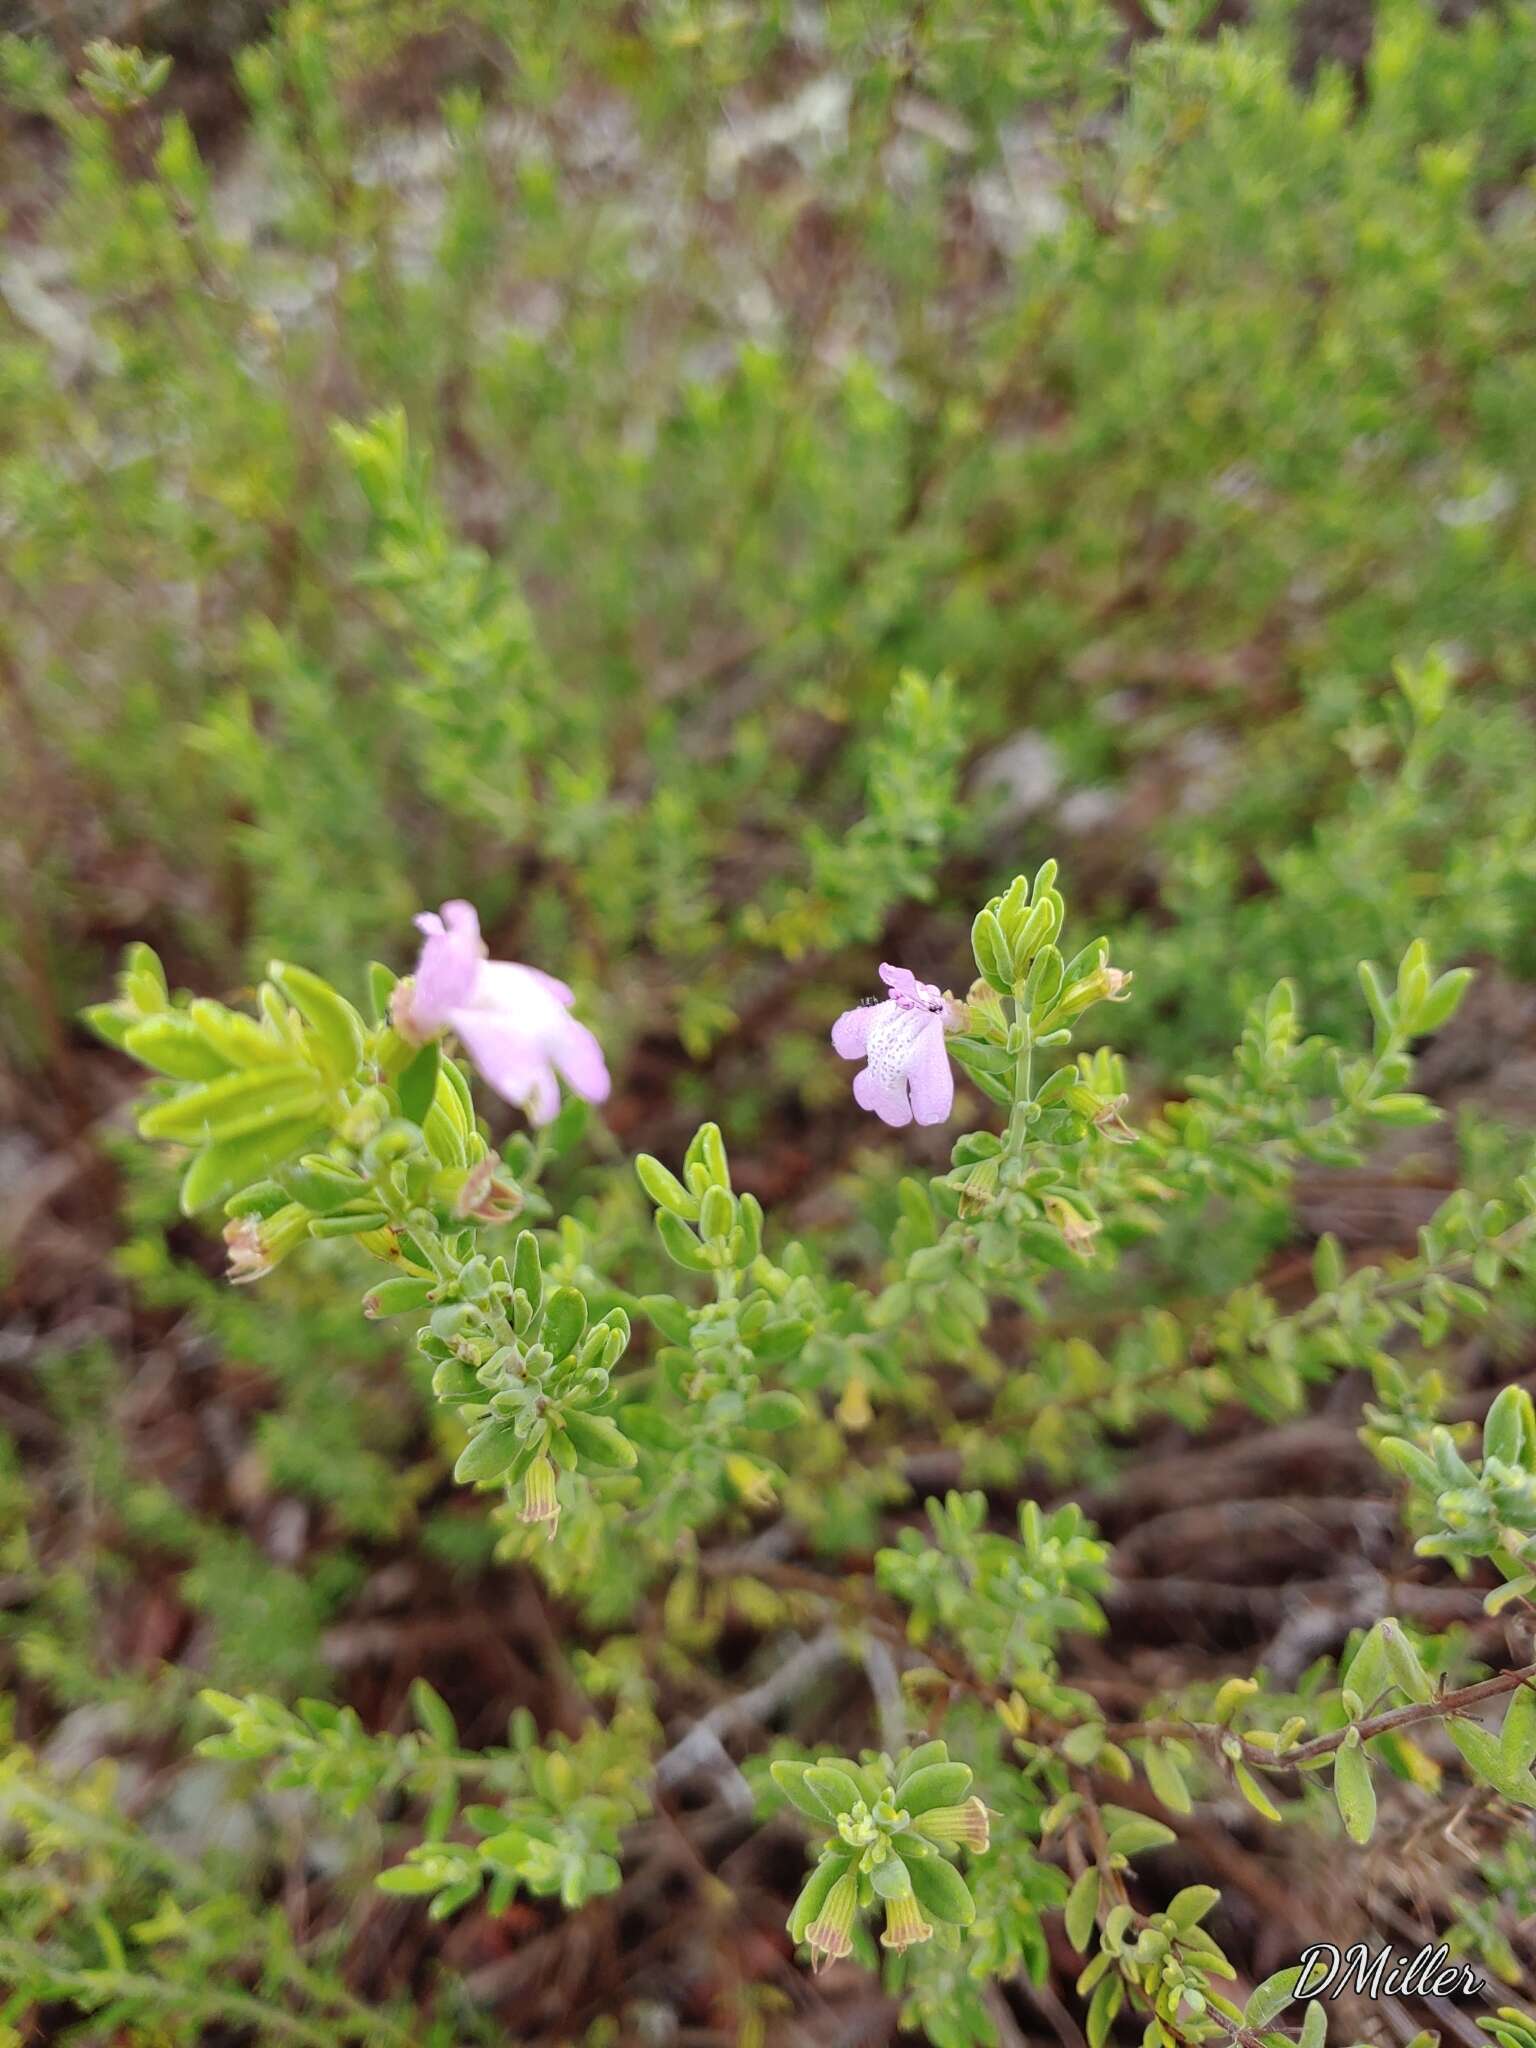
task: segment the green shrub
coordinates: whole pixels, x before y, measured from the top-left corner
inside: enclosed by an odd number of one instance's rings
[[[1455,1950],[1518,1985],[1511,1901],[1529,1900],[1533,1669],[1486,1631],[1422,1626],[1389,1589],[1299,1676],[1193,1655],[1133,1713],[1084,1672],[1085,1637],[1114,1652],[1115,1549],[1090,1518],[1149,1431],[1270,1430],[1363,1387],[1361,1422],[1429,1575],[1470,1580],[1485,1614],[1524,1622],[1536,1584],[1536,1409],[1516,1383],[1485,1405],[1456,1368],[1475,1329],[1513,1380],[1536,1272],[1528,1138],[1472,1116],[1423,1168],[1436,1108],[1413,1074],[1472,980],[1530,976],[1533,911],[1531,187],[1536,9],[1517,3],[1452,26],[1406,0],[1377,9],[1362,71],[1299,65],[1293,8],[1265,0],[1236,28],[1170,4],[1137,36],[1097,0],[791,7],[296,0],[210,72],[222,123],[163,50],[0,41],[15,208],[0,280],[0,495],[8,549],[0,632],[6,1056],[73,1134],[122,1086],[75,1018],[144,1069],[113,1272],[133,1304],[104,1335],[44,1333],[39,1464],[0,1434],[0,1667],[11,1695],[0,1775],[0,2042],[495,2039],[459,1929],[547,1930],[614,1898],[660,1839],[723,1910],[672,1794],[701,1770],[735,1826],[816,1831],[782,1947],[872,1971],[936,2048],[1004,2039],[1005,1989],[1081,1956],[1075,2006],[1088,2042],[1322,2044],[1330,2012],[1254,1959],[1201,1846],[1239,1814],[1353,1870],[1378,1869],[1466,1803],[1483,1832],[1434,1893]],[[518,1709],[497,1741],[412,1669],[410,1729],[345,1698],[346,1634],[393,1571],[423,1604],[497,1566],[561,1604],[563,1722]],[[132,1447],[139,1371],[163,1349],[241,1393],[221,1484]],[[1299,1177],[1367,1162],[1437,1185],[1413,1248],[1345,1245],[1307,1225]],[[572,984],[403,981],[412,914],[469,897],[495,944]],[[144,1758],[216,1793],[243,1849],[178,1848]],[[732,1949],[728,2025],[761,2045],[784,1987],[765,1942]],[[448,1926],[362,1997],[354,1928],[392,1896],[392,1929]],[[122,1613],[169,1582],[193,1640],[123,1656]],[[327,1844],[317,1914],[291,1898],[295,1813]],[[844,1663],[868,1681],[832,1743],[806,1695]],[[644,2017],[572,2006],[536,2037],[614,2041]],[[949,1133],[854,1132],[833,1023],[865,1106]],[[740,1631],[790,1645],[777,1674],[741,1694]],[[887,981],[883,1010],[854,1009],[882,952],[953,987]],[[1478,2010],[1502,2048],[1536,2043],[1496,1990]],[[724,1744],[786,1714],[742,1774]],[[463,1057],[528,1120],[477,1104]],[[238,1293],[208,1263],[208,1224],[224,1232]]]

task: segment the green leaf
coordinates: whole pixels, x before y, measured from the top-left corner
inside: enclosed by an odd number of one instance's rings
[[[561,1425],[582,1461],[607,1469],[624,1469],[636,1464],[635,1448],[615,1422],[606,1416],[582,1412],[562,1411]]]
[[[829,1814],[835,1816],[852,1808],[864,1795],[856,1780],[838,1766],[823,1762],[807,1766],[804,1784],[822,1800]]]
[[[1096,1987],[1090,2002],[1084,2025],[1088,2048],[1104,2048],[1109,2032],[1125,1998],[1125,1981],[1118,1975],[1104,1977]]]
[[[630,1440],[648,1449],[666,1452],[677,1452],[686,1446],[687,1436],[677,1423],[660,1410],[645,1404],[630,1404],[615,1411],[618,1425]]]
[[[1196,1927],[1220,1900],[1221,1894],[1216,1888],[1202,1883],[1181,1889],[1170,1902],[1167,1910],[1176,1927],[1182,1931],[1188,1931]]]
[[[1412,1483],[1438,1494],[1444,1486],[1433,1458],[1418,1446],[1403,1438],[1389,1437],[1379,1442],[1375,1448],[1378,1460]]]
[[[76,1013],[83,1024],[108,1045],[116,1049],[124,1049],[127,1035],[134,1022],[132,1013],[116,1002],[106,1002],[85,1006]]]
[[[1252,2029],[1263,2029],[1292,2001],[1302,1973],[1300,1966],[1292,1966],[1273,1974],[1256,1987],[1243,2010],[1243,2024]]]
[[[712,1270],[711,1262],[697,1238],[680,1216],[668,1209],[658,1209],[655,1218],[655,1225],[664,1248],[673,1261],[687,1270],[704,1273]]]
[[[377,1283],[363,1299],[363,1313],[370,1319],[378,1319],[421,1310],[427,1306],[435,1281],[409,1276],[396,1276]]]
[[[971,936],[973,952],[978,971],[992,987],[1002,993],[1009,993],[1013,985],[1014,974],[1008,943],[998,919],[990,909],[982,909],[973,922]]]
[[[1433,1682],[1423,1664],[1416,1649],[1396,1619],[1388,1617],[1379,1624],[1386,1660],[1392,1681],[1412,1702],[1425,1703],[1434,1696]]]
[[[301,1117],[274,1122],[241,1137],[209,1145],[192,1161],[181,1184],[180,1205],[183,1213],[189,1216],[225,1202],[253,1182],[264,1178],[293,1154],[309,1150],[325,1133],[312,1118]]]
[[[1530,1472],[1536,1469],[1536,1407],[1529,1392],[1523,1387],[1511,1384],[1504,1387],[1489,1407],[1483,1423],[1482,1446],[1484,1457],[1493,1457],[1511,1466]]]
[[[275,960],[268,965],[267,975],[310,1026],[326,1067],[337,1081],[351,1081],[363,1061],[364,1022],[350,1003],[319,976],[309,970]]]
[[[120,1041],[122,1048],[145,1065],[174,1078],[200,1081],[216,1078],[228,1072],[230,1063],[216,1051],[183,1013],[168,1010],[125,1027]]]
[[[924,1768],[936,1763],[946,1763],[948,1759],[947,1743],[940,1739],[934,1739],[921,1744],[909,1753],[900,1765],[896,1779],[896,1790],[899,1795],[904,1784]]]
[[[401,1863],[380,1872],[375,1880],[378,1890],[397,1895],[423,1895],[438,1891],[441,1880],[417,1864]]]
[[[511,1276],[513,1287],[525,1296],[530,1310],[536,1315],[543,1304],[543,1279],[541,1259],[537,1238],[531,1230],[519,1231],[514,1247],[511,1265]]]
[[[1347,1832],[1356,1843],[1363,1845],[1369,1841],[1374,1829],[1376,1814],[1376,1799],[1370,1763],[1362,1743],[1357,1738],[1341,1746],[1336,1756],[1333,1783],[1335,1798]]]
[[[1383,1623],[1377,1622],[1362,1638],[1341,1674],[1341,1687],[1354,1692],[1367,1710],[1385,1692],[1393,1681],[1383,1636]]]
[[[1280,1813],[1251,1771],[1243,1763],[1235,1763],[1233,1767],[1234,1781],[1250,1805],[1265,1818],[1278,1824],[1281,1819]]]
[[[1100,1876],[1097,1866],[1090,1865],[1082,1872],[1073,1885],[1065,1906],[1065,1930],[1072,1947],[1080,1953],[1086,1953],[1095,1928],[1100,1885]]]
[[[1070,1730],[1060,1743],[1061,1754],[1070,1762],[1085,1767],[1093,1764],[1101,1754],[1106,1738],[1103,1722],[1092,1718]]]
[[[1519,1686],[1510,1699],[1499,1734],[1500,1767],[1515,1781],[1529,1771],[1536,1754],[1536,1692],[1528,1681]]]
[[[523,1445],[514,1424],[504,1421],[493,1421],[473,1436],[456,1462],[453,1475],[456,1481],[465,1484],[496,1479],[510,1467]]]
[[[800,1397],[786,1390],[771,1390],[755,1397],[747,1403],[743,1419],[746,1427],[756,1430],[775,1431],[791,1427],[803,1420],[807,1411]]]
[[[817,1791],[806,1783],[807,1774],[812,1766],[801,1761],[778,1760],[770,1764],[770,1776],[783,1794],[800,1812],[824,1825],[835,1819],[838,1809],[830,1806]]]
[[[1178,1814],[1189,1814],[1192,1810],[1191,1795],[1178,1764],[1165,1747],[1150,1741],[1144,1746],[1143,1766],[1149,1785],[1162,1805]]]
[[[1374,963],[1361,961],[1358,970],[1361,986],[1381,1037],[1390,1037],[1394,1029],[1394,999],[1389,995],[1381,978],[1380,971]]]
[[[673,1296],[654,1294],[640,1297],[639,1306],[657,1330],[672,1344],[687,1346],[691,1338],[692,1319],[687,1307]]]
[[[397,1078],[395,1085],[403,1116],[419,1125],[423,1124],[436,1096],[441,1057],[441,1042],[434,1040],[423,1046]]]
[[[526,1832],[515,1827],[491,1836],[479,1844],[479,1853],[482,1858],[501,1869],[521,1875],[528,1871],[530,1850],[536,1847]]]
[[[635,1161],[636,1174],[644,1190],[658,1207],[669,1211],[687,1222],[694,1222],[700,1214],[700,1202],[658,1159],[648,1154],[640,1154]]]
[[[223,1074],[220,1078],[187,1090],[146,1110],[139,1118],[140,1133],[147,1138],[195,1145],[241,1138],[281,1121],[304,1117],[316,1122],[325,1096],[314,1070],[306,1065],[290,1064]]]
[[[1325,2010],[1319,2001],[1313,2000],[1308,2003],[1305,2009],[1298,2039],[1298,2048],[1324,2048],[1327,2026]]]
[[[901,1807],[914,1817],[939,1807],[953,1805],[965,1797],[973,1777],[970,1767],[961,1762],[946,1762],[927,1765],[907,1778],[901,1788],[900,1799]]]
[[[970,1926],[975,1916],[974,1901],[967,1885],[956,1868],[941,1856],[914,1857],[907,1864],[912,1888],[920,1905],[936,1920],[958,1926]]]
[[[1423,998],[1416,1006],[1410,1028],[1415,1036],[1427,1036],[1441,1029],[1455,1013],[1473,977],[1473,969],[1463,967],[1450,970],[1437,979]]]
[[[1167,1846],[1178,1840],[1175,1832],[1165,1824],[1146,1816],[1132,1815],[1109,1830],[1107,1840],[1110,1853],[1131,1857],[1153,1849]]]
[[[586,1329],[587,1305],[579,1291],[570,1287],[561,1287],[551,1295],[545,1309],[539,1336],[556,1362],[567,1357],[580,1341]]]
[[[1446,1733],[1476,1775],[1504,1795],[1523,1805],[1536,1806],[1536,1781],[1528,1770],[1512,1773],[1505,1766],[1500,1743],[1487,1729],[1474,1722],[1453,1716],[1444,1723]]]
[[[412,1709],[420,1725],[443,1749],[456,1750],[458,1746],[458,1732],[452,1713],[441,1697],[425,1679],[419,1677],[413,1680],[410,1690]]]
[[[1365,1105],[1365,1114],[1373,1120],[1395,1128],[1414,1128],[1438,1121],[1442,1114],[1438,1106],[1421,1096],[1413,1093],[1397,1092],[1380,1095]]]
[[[382,963],[370,962],[366,973],[371,1011],[375,1024],[383,1024],[389,1019],[391,1000],[399,979],[394,972]]]

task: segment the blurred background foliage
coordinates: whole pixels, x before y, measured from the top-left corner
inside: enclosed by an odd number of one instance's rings
[[[617,1139],[666,1153],[705,1111],[723,1115],[747,1184],[817,1220],[855,1140],[825,1028],[885,951],[963,989],[973,904],[1051,852],[1138,988],[1112,1026],[1154,1087],[1230,1047],[1247,1004],[1286,974],[1308,990],[1308,1022],[1359,1037],[1358,958],[1397,959],[1411,938],[1484,970],[1467,1072],[1527,1031],[1536,945],[1536,761],[1528,678],[1536,610],[1536,9],[1100,0],[374,0],[200,7],[95,3],[4,10],[0,398],[0,1046],[6,1065],[0,1150],[0,1669],[60,1772],[128,1750],[117,1792],[80,1779],[70,1799],[155,1813],[171,1838],[247,1825],[170,1762],[197,1683],[345,1691],[381,1726],[425,1658],[474,1736],[486,1600],[513,1616],[498,1685],[561,1725],[547,1614],[473,1502],[449,1497],[406,1370],[314,1262],[252,1302],[216,1281],[155,1167],[113,1158],[125,1074],[75,1024],[129,938],[151,938],[183,983],[237,995],[274,951],[344,978],[374,954],[405,964],[411,913],[452,893],[478,901],[495,951],[560,971],[610,1047]],[[453,1937],[427,1960],[373,1904],[301,1961],[260,1902],[223,1904],[196,1953],[307,1992],[337,2039],[396,2039],[394,2020],[351,2010],[340,1972],[391,1990],[444,1959],[472,1985],[429,2038],[475,2039],[517,1929]],[[1242,1282],[1301,1226],[1339,1223],[1314,1192],[1174,1243],[1164,1278],[1216,1292]],[[130,1835],[70,1875],[107,1925],[156,1906],[161,1853]],[[609,1248],[638,1242],[638,1209],[571,1166],[566,1195]],[[1471,1182],[1497,1179],[1513,1089],[1462,1108]],[[719,1648],[726,1607],[690,1582],[664,1616],[678,1645]],[[866,1545],[879,1505],[867,1494],[826,1502],[825,1547]],[[1342,1229],[1357,1244],[1404,1232],[1386,1196]],[[634,1678],[618,1652],[581,1684],[623,1700]],[[773,2002],[743,1959],[739,2011],[761,2029]],[[875,1222],[897,1213],[890,1166],[864,1173]],[[1469,1947],[1508,1941],[1482,1900],[1466,1905]],[[188,1994],[186,2026],[254,2024]],[[311,1842],[322,1880],[358,1851]],[[24,1816],[64,1796],[28,1782]],[[759,1586],[755,1623],[786,1614]]]

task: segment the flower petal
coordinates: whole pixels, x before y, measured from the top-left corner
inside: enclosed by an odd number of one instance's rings
[[[882,981],[894,994],[915,997],[918,985],[912,972],[906,968],[883,962],[878,969]]]
[[[868,1040],[868,1058],[870,1067],[884,1087],[896,1088],[902,1085],[921,1046],[931,1038],[942,1040],[942,1019],[934,1013],[890,1002],[879,1006]]]
[[[845,1059],[863,1058],[866,1054],[871,1026],[879,1012],[889,1007],[889,1004],[873,1005],[865,1004],[847,1010],[838,1017],[831,1029],[831,1040],[834,1050]]]
[[[552,1050],[555,1063],[572,1089],[589,1102],[600,1103],[607,1099],[612,1084],[600,1044],[592,1032],[573,1018],[565,1018]]]
[[[519,1028],[515,1020],[492,1010],[456,1009],[450,1020],[483,1078],[504,1099],[525,1109],[533,1122],[540,1124],[550,1121],[559,1110],[559,1089],[555,1073],[541,1047]]]
[[[460,900],[444,904],[442,919],[427,913],[415,920],[425,936],[415,975],[410,1002],[410,1018],[415,1030],[429,1037],[445,1028],[449,1013],[470,1000],[484,959],[478,919],[472,905]]]
[[[913,1116],[919,1125],[929,1125],[944,1122],[952,1112],[954,1096],[953,1076],[941,1026],[924,1034],[907,1069]]]
[[[553,991],[564,986],[553,982],[553,978],[517,963],[489,960],[482,963],[470,1002],[475,1009],[498,1012],[516,1020],[524,1035],[549,1047],[566,1020],[563,1002]]]
[[[912,1115],[904,1079],[893,1086],[879,1079],[870,1067],[864,1067],[853,1079],[853,1095],[859,1106],[874,1113],[889,1126],[902,1127],[910,1123]]]
[[[567,1009],[575,1002],[574,992],[569,985],[539,969],[529,966],[522,966],[521,971],[530,976]]]

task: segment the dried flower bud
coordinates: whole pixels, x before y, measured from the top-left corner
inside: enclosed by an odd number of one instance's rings
[[[1045,1204],[1047,1216],[1060,1232],[1069,1250],[1081,1258],[1089,1258],[1092,1254],[1095,1240],[1101,1227],[1097,1220],[1088,1218],[1061,1197],[1047,1197]]]
[[[228,1278],[235,1285],[248,1284],[266,1275],[308,1235],[309,1212],[302,1203],[289,1203],[268,1217],[249,1214],[236,1217],[226,1225],[223,1234],[228,1253]]]
[[[498,1155],[491,1153],[471,1167],[454,1202],[454,1213],[459,1220],[474,1220],[492,1224],[511,1221],[522,1211],[525,1198],[519,1186],[501,1171],[502,1163]]]

